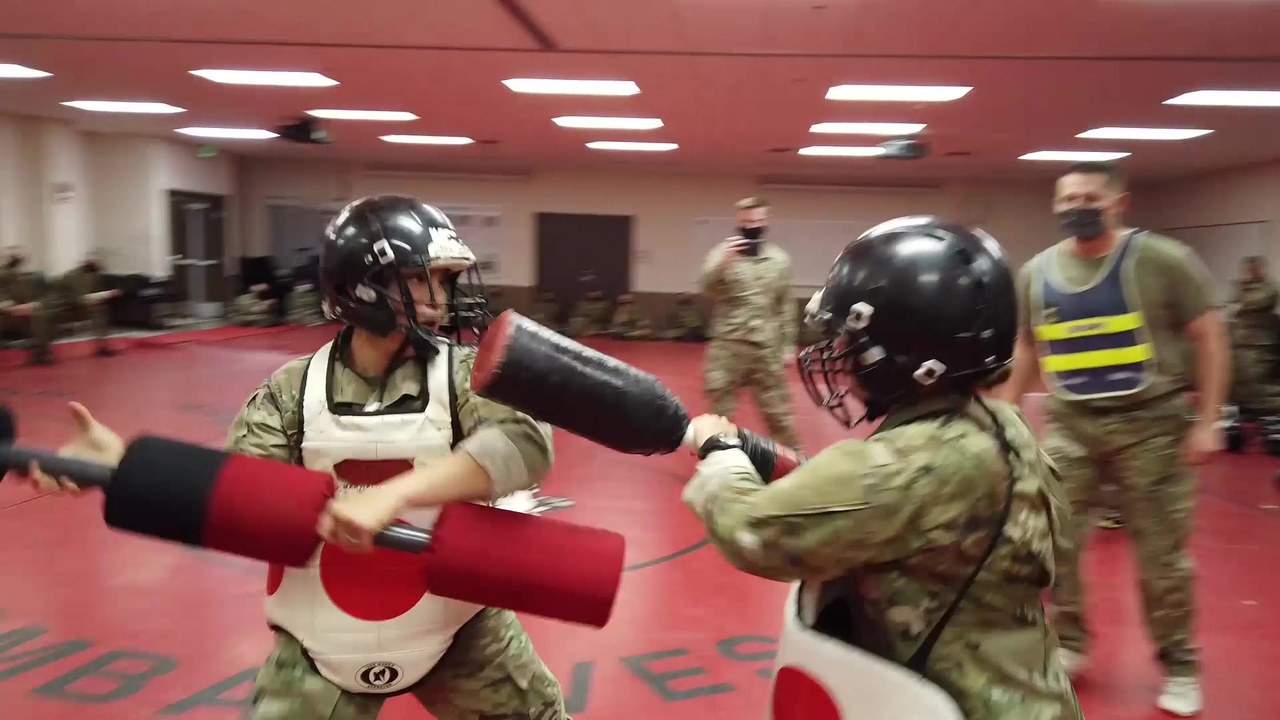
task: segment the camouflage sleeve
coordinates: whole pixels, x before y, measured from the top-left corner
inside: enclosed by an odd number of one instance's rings
[[[227,452],[249,455],[284,462],[292,462],[294,454],[286,414],[293,415],[293,404],[282,401],[278,378],[274,376],[257,388],[231,424],[225,446]]]
[[[780,278],[780,286],[778,290],[778,301],[781,327],[780,332],[780,339],[783,353],[792,354],[796,346],[797,335],[795,302],[792,297],[793,270],[790,258],[786,257],[783,271]]]
[[[700,275],[700,283],[704,293],[713,296],[719,292],[723,277],[723,261],[726,246],[723,242],[710,251],[703,262]]]
[[[1248,292],[1240,292],[1239,297],[1240,306],[1245,312],[1260,313],[1268,313],[1273,311],[1278,302],[1278,292],[1275,285],[1267,281],[1254,284]]]
[[[493,500],[519,490],[532,488],[540,484],[549,471],[553,458],[553,452],[550,427],[510,408],[481,397],[471,390],[470,378],[475,359],[475,349],[455,347],[454,383],[457,391],[458,413],[464,438],[458,448],[468,453],[488,474],[493,485]]]
[[[846,440],[828,448],[780,481],[764,486],[744,453],[736,450],[713,453],[700,463],[685,491],[684,502],[702,519],[710,538],[726,558],[739,569],[758,576],[781,581],[830,579],[858,566],[900,559],[919,550],[927,534],[918,530],[923,507],[930,505],[923,496],[935,484],[920,481],[932,469],[933,457],[925,448],[907,455],[882,440]]]

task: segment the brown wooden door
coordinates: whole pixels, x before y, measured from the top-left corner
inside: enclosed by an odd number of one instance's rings
[[[619,295],[630,291],[631,255],[633,217],[629,216],[551,213],[538,213],[537,218],[537,292],[553,292],[564,312],[590,291],[599,291],[611,302]]]

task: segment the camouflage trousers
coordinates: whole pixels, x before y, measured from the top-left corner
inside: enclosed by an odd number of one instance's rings
[[[464,625],[439,663],[410,692],[436,720],[568,720],[561,687],[534,651],[531,641],[512,611],[486,608]],[[244,720],[375,720],[388,696],[346,692],[323,677],[312,665],[297,639],[278,631],[275,649],[257,675],[251,706]]]
[[[1158,649],[1157,656],[1168,676],[1196,676],[1199,651],[1193,640],[1193,566],[1186,549],[1192,525],[1195,494],[1195,474],[1180,461],[1180,447],[1189,425],[1187,404],[1180,398],[1135,411],[1089,411],[1066,408],[1050,400],[1044,449],[1057,465],[1072,512],[1065,531],[1066,549],[1057,557],[1053,599],[1056,627],[1062,647],[1082,653],[1088,641],[1083,615],[1084,598],[1080,574],[1080,554],[1090,529],[1090,509],[1096,499],[1100,483],[1114,482],[1135,552],[1148,631]]]
[[[1244,346],[1238,345],[1233,348],[1233,362],[1232,385],[1230,395],[1231,401],[1247,413],[1266,415],[1280,415],[1280,383],[1275,378],[1274,370],[1276,361],[1275,348],[1271,346]]]
[[[11,334],[15,336],[29,338],[24,345],[29,349],[33,359],[50,359],[51,347],[55,337],[55,324],[53,315],[42,301],[32,309],[29,316],[19,316],[15,314],[0,314],[0,331],[7,335]]]
[[[789,394],[785,369],[779,349],[743,341],[712,339],[708,344],[704,361],[704,375],[705,391],[713,413],[731,419],[737,406],[739,390],[745,387],[750,388],[758,408],[773,439],[792,448],[800,448],[789,404]]]

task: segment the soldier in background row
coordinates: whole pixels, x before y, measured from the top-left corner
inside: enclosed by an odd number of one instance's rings
[[[1280,293],[1268,277],[1265,258],[1258,256],[1243,259],[1237,293],[1232,302],[1234,310],[1230,326],[1233,351],[1233,378],[1231,398],[1245,416],[1280,416],[1280,384],[1277,380],[1277,343],[1280,338],[1280,319],[1275,312]]]
[[[67,272],[59,282],[64,301],[62,320],[66,322],[88,322],[93,340],[97,343],[96,354],[101,357],[111,356],[115,354],[107,342],[110,328],[109,313],[107,303],[121,294],[118,289],[102,289],[103,284],[101,263],[96,253],[89,253],[81,264]]]
[[[661,337],[667,340],[677,340],[689,342],[700,342],[706,339],[702,318],[694,301],[694,297],[688,293],[683,293],[677,298],[675,310],[670,314]]]
[[[25,337],[30,351],[29,363],[35,365],[48,365],[53,363],[51,351],[54,330],[53,319],[53,287],[41,273],[28,270],[25,265],[26,257],[20,248],[11,248],[7,253],[0,271],[0,334],[12,337]]]
[[[731,419],[736,408],[738,390],[749,387],[773,438],[788,446],[800,448],[791,413],[785,367],[795,362],[796,317],[792,293],[792,262],[788,253],[765,238],[769,223],[769,205],[762,199],[753,197],[737,202],[737,235],[719,244],[707,256],[702,266],[701,285],[712,306],[704,373],[705,391],[714,414]]]
[[[587,293],[586,298],[577,303],[569,317],[567,334],[571,337],[589,337],[605,334],[607,330],[607,321],[608,305],[601,292],[593,290]]]
[[[615,309],[610,324],[609,333],[615,337],[622,339],[648,339],[652,334],[652,329],[648,320],[640,314],[635,305],[633,296],[629,293],[624,293],[618,297]]]
[[[550,291],[539,293],[538,301],[535,303],[531,319],[535,322],[558,332],[563,329],[559,321],[560,307],[554,293]]]

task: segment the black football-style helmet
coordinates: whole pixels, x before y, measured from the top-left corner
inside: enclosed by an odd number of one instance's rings
[[[326,316],[384,337],[396,331],[403,332],[417,348],[435,347],[428,341],[435,333],[418,323],[415,312],[404,312],[393,298],[411,296],[403,277],[404,271],[446,269],[449,273],[444,284],[448,298],[432,300],[447,313],[439,331],[461,343],[468,332],[477,340],[491,320],[475,255],[459,237],[452,222],[442,211],[413,197],[398,195],[381,195],[362,198],[347,205],[326,227],[319,262],[319,286]]]
[[[812,400],[849,428],[862,419],[872,420],[926,393],[970,394],[1011,363],[1017,328],[1017,303],[1014,281],[1001,246],[985,232],[951,224],[929,215],[895,219],[875,226],[846,247],[836,259],[824,285],[806,306],[806,323],[823,332],[823,340],[802,350],[799,359],[802,379]],[[850,377],[855,379],[865,399],[863,416],[857,422],[847,401]]]

